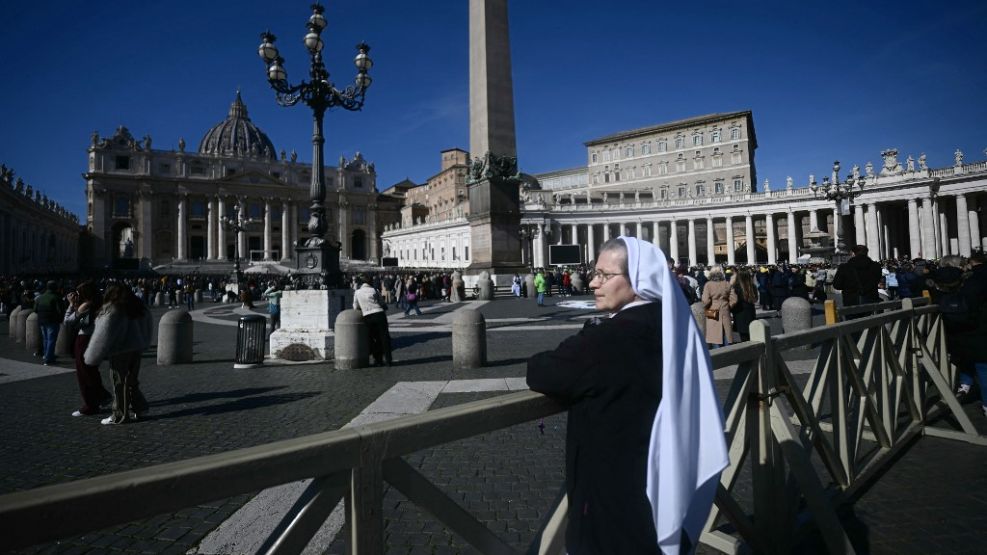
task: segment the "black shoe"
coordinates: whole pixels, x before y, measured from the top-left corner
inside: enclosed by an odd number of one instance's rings
[[[958,390],[954,393],[957,400],[960,404],[965,404],[974,400],[972,388],[967,390]]]

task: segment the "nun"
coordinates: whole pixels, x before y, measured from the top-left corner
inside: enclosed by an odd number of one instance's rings
[[[527,362],[528,387],[560,401],[569,406],[566,443],[566,490],[568,501],[566,544],[568,554],[611,553],[689,553],[694,550],[710,510],[721,473],[729,462],[723,429],[723,417],[713,380],[709,353],[682,292],[668,266],[666,255],[654,244],[622,235],[603,244],[590,281],[596,308],[609,316],[588,321],[580,332],[562,342],[555,350],[536,354]]]

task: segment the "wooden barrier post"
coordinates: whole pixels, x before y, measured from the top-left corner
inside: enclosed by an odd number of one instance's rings
[[[825,321],[826,325],[833,325],[837,323],[837,315],[836,304],[834,300],[826,300],[824,303],[824,307]]]

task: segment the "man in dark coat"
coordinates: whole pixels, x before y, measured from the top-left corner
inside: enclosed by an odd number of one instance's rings
[[[57,285],[55,281],[49,281],[45,291],[35,301],[35,310],[42,337],[42,343],[41,354],[45,366],[55,363],[55,347],[59,330],[67,305],[63,299],[56,291]]]
[[[972,387],[975,377],[980,389],[982,408],[987,418],[987,265],[984,253],[975,253],[969,258],[970,270],[964,275],[959,268],[946,265],[950,259],[959,257],[944,257],[943,266],[933,274],[934,286],[932,293],[933,300],[939,304],[946,330],[947,347],[951,360],[960,370],[957,396],[964,401],[973,394]]]
[[[569,504],[569,520],[565,536],[568,553],[658,553],[657,537],[646,489],[648,447],[652,423],[662,396],[660,302],[647,302],[637,297],[629,281],[626,256],[615,250],[602,250],[590,286],[594,291],[597,309],[614,313],[612,317],[588,322],[578,334],[564,341],[556,350],[537,354],[528,361],[527,381],[530,388],[569,404],[566,446],[566,486]],[[613,356],[619,352],[619,365]]]
[[[852,248],[853,255],[849,260],[838,267],[834,281],[833,288],[842,291],[844,307],[879,302],[878,286],[882,277],[881,265],[869,258],[867,246],[857,245]]]

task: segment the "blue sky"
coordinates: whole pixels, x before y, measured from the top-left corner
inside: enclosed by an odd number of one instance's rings
[[[950,165],[955,148],[963,149],[967,161],[984,160],[987,146],[987,2],[707,2],[511,0],[510,16],[519,160],[523,172],[536,173],[586,164],[583,142],[613,132],[714,112],[753,109],[759,147],[755,154],[759,181],[766,177],[778,188],[789,174],[802,184],[810,173],[825,176],[836,158],[846,167],[871,161],[880,166],[880,150],[896,146],[904,157],[926,152],[930,167]],[[174,148],[180,136],[194,149],[207,129],[224,118],[238,86],[254,122],[267,132],[278,149],[297,150],[301,160],[311,160],[311,114],[307,107],[282,108],[276,104],[256,51],[261,30],[275,32],[292,82],[306,76],[307,58],[301,42],[310,1],[88,1],[6,3],[4,84],[0,91],[0,159],[28,182],[82,215],[86,150],[93,129],[107,136],[122,123],[138,138],[150,133],[156,148]],[[363,112],[334,111],[326,116],[327,160],[359,151],[376,164],[381,189],[407,177],[419,183],[438,171],[440,150],[468,146],[468,0],[328,2],[325,56],[336,85],[352,82],[354,45],[363,39],[372,45],[373,81]]]

